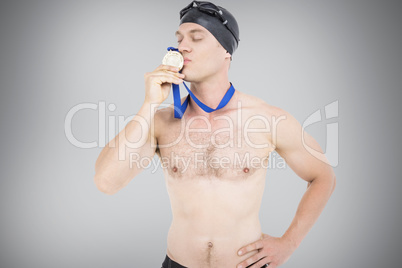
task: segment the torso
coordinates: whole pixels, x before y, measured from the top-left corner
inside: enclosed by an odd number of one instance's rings
[[[265,180],[270,152],[274,150],[270,132],[261,130],[267,125],[258,117],[262,115],[269,121],[267,114],[267,105],[258,99],[236,91],[230,106],[206,116],[195,116],[186,112],[181,120],[173,118],[173,110],[168,108],[158,112],[155,121],[158,144],[158,154],[162,161],[166,184],[172,207],[173,219],[169,232],[167,253],[170,258],[186,267],[195,268],[232,268],[245,259],[254,254],[254,251],[240,257],[236,253],[241,247],[260,239],[262,233],[259,218],[259,211],[265,185]],[[244,126],[260,130],[256,132],[244,133]],[[250,120],[254,115],[254,120]]]

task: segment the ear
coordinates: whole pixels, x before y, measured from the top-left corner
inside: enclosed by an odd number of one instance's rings
[[[225,54],[225,59],[230,58],[230,60],[232,60],[232,56],[231,55],[227,50]]]

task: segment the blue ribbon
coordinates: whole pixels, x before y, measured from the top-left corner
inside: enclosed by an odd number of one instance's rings
[[[200,101],[190,90],[184,82],[183,83],[184,85],[189,94],[183,103],[181,105],[180,89],[178,84],[172,84],[172,88],[174,101],[174,117],[180,119],[181,119],[188,105],[189,98],[191,97],[198,105],[201,109],[208,113],[218,110],[226,106],[232,97],[235,91],[235,90],[232,84],[231,85],[231,86],[225,94],[218,106],[215,109],[211,108]],[[179,50],[173,47],[168,47],[167,51],[174,50],[172,51],[177,51]]]

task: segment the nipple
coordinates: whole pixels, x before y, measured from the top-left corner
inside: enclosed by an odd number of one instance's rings
[[[177,172],[178,168],[177,170],[177,167],[173,167],[172,171],[173,169],[173,172]]]
[[[243,169],[244,173],[248,173],[249,171],[249,167],[248,169],[247,167]]]

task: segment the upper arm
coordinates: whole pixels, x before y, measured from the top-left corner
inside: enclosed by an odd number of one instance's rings
[[[277,153],[282,157],[290,168],[299,176],[304,180],[310,182],[312,181],[320,175],[325,174],[329,174],[333,172],[331,167],[326,159],[320,146],[316,140],[304,130],[298,121],[289,113],[279,108],[275,108],[275,117],[279,118],[273,130],[275,131],[273,136],[274,138],[273,142],[276,148]],[[310,153],[311,149],[319,153],[320,159]]]

